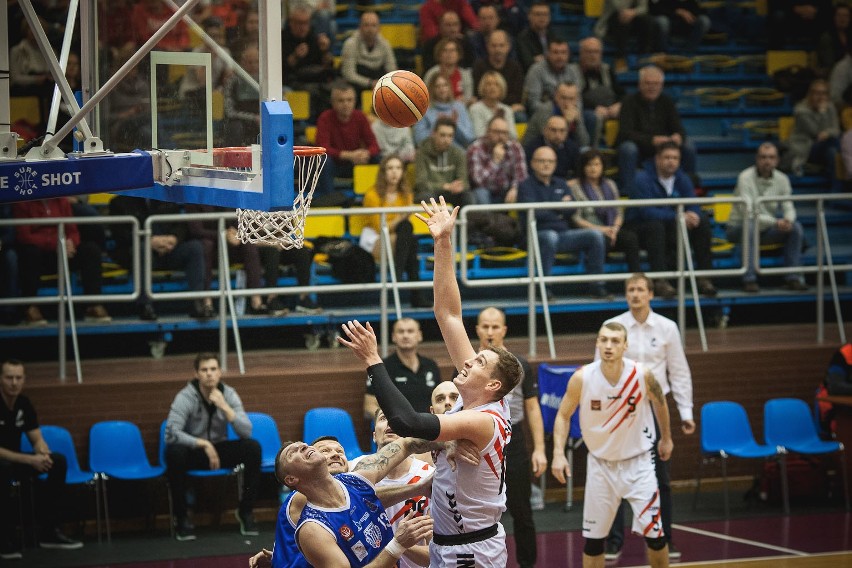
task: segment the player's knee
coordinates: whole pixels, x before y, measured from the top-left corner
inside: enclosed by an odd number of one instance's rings
[[[652,538],[646,537],[645,540],[647,545],[649,549],[656,551],[660,551],[667,545],[667,541],[664,537]]]
[[[584,554],[591,556],[599,556],[604,554],[605,546],[604,548],[605,539],[596,539],[586,538],[584,546]]]

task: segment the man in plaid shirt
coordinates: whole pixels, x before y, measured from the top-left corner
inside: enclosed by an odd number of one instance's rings
[[[528,177],[524,150],[518,142],[510,138],[507,121],[501,116],[495,116],[489,121],[485,135],[474,141],[468,148],[467,153],[468,169],[477,203],[481,204],[502,203],[513,203],[517,201],[518,185]]]

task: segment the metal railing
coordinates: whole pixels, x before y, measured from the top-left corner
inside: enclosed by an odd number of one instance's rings
[[[431,281],[396,281],[387,216],[420,212],[420,206],[387,208],[311,209],[310,216],[334,216],[379,215],[381,223],[381,254],[379,260],[379,281],[370,283],[340,284],[233,289],[230,282],[228,246],[225,237],[227,223],[235,218],[232,212],[164,215],[155,215],[147,218],[141,231],[135,218],[130,216],[0,220],[0,225],[59,225],[58,260],[59,287],[55,297],[0,298],[0,306],[52,302],[59,306],[58,333],[60,349],[60,379],[65,380],[65,339],[70,325],[78,382],[83,382],[74,314],[74,301],[101,302],[136,301],[143,292],[153,300],[198,300],[206,298],[218,298],[220,354],[223,368],[227,368],[227,335],[229,322],[233,331],[240,372],[245,372],[235,299],[255,295],[293,295],[306,293],[341,294],[356,292],[379,292],[378,312],[382,353],[386,355],[389,349],[389,319],[402,316],[399,290],[431,289]],[[551,359],[556,357],[550,311],[545,286],[552,283],[580,283],[598,281],[623,281],[628,273],[586,274],[543,276],[534,211],[539,210],[572,210],[585,207],[614,206],[612,201],[520,204],[472,205],[461,210],[457,223],[456,250],[467,252],[469,240],[469,215],[480,212],[517,212],[521,219],[528,218],[526,225],[528,248],[526,276],[506,278],[474,278],[470,276],[470,263],[466,254],[457,255],[461,284],[471,288],[527,286],[529,355],[536,356],[536,310],[541,303]],[[133,242],[131,274],[132,292],[125,294],[80,295],[72,293],[63,227],[67,224],[129,223],[137,237]],[[218,290],[186,291],[156,291],[153,276],[152,225],[163,222],[214,221],[219,225]],[[677,317],[683,338],[685,334],[687,297],[693,302],[703,349],[708,350],[696,278],[742,276],[747,269],[743,261],[738,268],[695,270],[690,248],[683,244],[688,241],[687,230],[682,214],[687,206],[697,205],[706,207],[729,203],[745,206],[744,234],[758,234],[750,230],[755,205],[734,195],[724,197],[654,200],[620,200],[616,206],[625,208],[658,206],[662,203],[676,208],[679,224],[676,270],[647,273],[652,278],[672,278],[677,280]],[[852,264],[833,264],[824,208],[826,201],[852,199],[851,194],[820,194],[808,196],[792,196],[792,202],[817,202],[817,265],[794,268],[759,268],[760,252],[754,240],[742,239],[741,261],[751,253],[761,274],[784,274],[794,272],[817,273],[817,307],[818,341],[824,340],[823,293],[823,275],[828,272],[840,333],[844,338],[839,296],[835,272],[852,270]],[[146,267],[144,281],[140,283],[140,270],[143,261]],[[66,322],[63,308],[67,304],[70,317]]]

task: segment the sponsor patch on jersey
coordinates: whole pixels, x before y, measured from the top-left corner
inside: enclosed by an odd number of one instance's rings
[[[370,500],[366,498],[362,498],[365,505],[369,508],[371,512],[375,512],[379,509],[378,508],[376,504]]]
[[[382,533],[380,528],[373,523],[369,523],[363,532],[363,535],[369,544],[375,549],[381,548],[382,544]]]
[[[359,561],[363,561],[366,557],[368,553],[367,549],[361,541],[357,541],[354,545],[351,546],[351,550],[356,557],[357,557]]]
[[[342,538],[347,541],[351,540],[354,536],[354,533],[351,528],[344,524],[339,529],[339,533]]]
[[[591,400],[590,403],[590,410],[595,411],[600,411],[601,409],[601,401],[599,400]]]

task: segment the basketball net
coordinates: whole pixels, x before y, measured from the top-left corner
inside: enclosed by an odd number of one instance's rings
[[[314,191],[327,158],[325,148],[319,147],[294,146],[294,202],[291,210],[275,211],[271,212],[247,209],[237,209],[238,235],[243,244],[250,243],[272,245],[284,249],[302,248],[304,244],[304,226]]]

